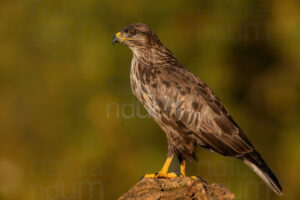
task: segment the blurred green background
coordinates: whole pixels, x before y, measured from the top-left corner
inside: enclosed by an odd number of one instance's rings
[[[300,3],[295,0],[277,1],[259,0],[232,1],[184,0],[150,1],[129,0],[123,1],[99,0],[78,1],[38,0],[15,1],[1,0],[0,5],[0,199],[10,200],[21,199],[27,200],[70,199],[115,199],[120,196],[136,183],[143,174],[157,171],[162,167],[167,151],[165,135],[149,116],[131,93],[129,82],[129,68],[132,54],[129,49],[121,45],[112,46],[111,42],[114,34],[124,26],[134,22],[142,22],[150,25],[163,42],[188,69],[198,75],[213,88],[278,177],[283,187],[286,199],[300,199],[300,166],[300,51]],[[188,162],[187,175],[198,175],[209,182],[221,183],[227,186],[236,195],[236,199],[278,199],[257,176],[241,162],[199,149],[197,153],[199,162]],[[175,161],[172,166],[172,170],[179,170]]]

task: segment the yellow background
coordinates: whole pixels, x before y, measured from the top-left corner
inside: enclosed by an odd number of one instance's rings
[[[0,199],[14,200],[19,199],[29,200],[42,199],[116,199],[136,183],[143,174],[158,171],[165,160],[167,149],[165,135],[131,94],[129,82],[129,72],[131,53],[127,47],[120,45],[111,46],[112,37],[124,26],[134,22],[143,22],[152,27],[162,41],[188,69],[198,75],[217,93],[249,138],[278,177],[282,185],[286,199],[299,199],[300,167],[300,56],[299,52],[300,36],[300,4],[295,0],[278,1],[256,0],[211,1],[205,0],[181,1],[177,0],[155,1],[128,0],[124,1],[100,0],[74,1],[42,0],[22,0],[11,1],[5,0],[0,2]],[[238,160],[226,158],[199,148],[197,155],[199,162],[187,162],[187,175],[198,175],[209,182],[221,183],[229,187],[238,199],[273,199],[277,198],[260,179]],[[178,170],[178,163],[174,162],[171,170]]]

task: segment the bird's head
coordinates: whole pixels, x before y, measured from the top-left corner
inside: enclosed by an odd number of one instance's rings
[[[158,38],[151,28],[145,24],[141,23],[136,23],[123,27],[113,38],[112,43],[121,43],[127,46],[132,49],[139,48],[147,47],[156,46],[161,44]]]

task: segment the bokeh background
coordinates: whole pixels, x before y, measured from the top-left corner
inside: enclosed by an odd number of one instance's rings
[[[281,181],[286,199],[300,199],[300,193],[300,120],[300,3],[295,0],[275,1],[269,0],[221,1],[198,0],[186,1],[181,0],[150,1],[130,0],[122,1],[100,0],[67,0],[63,1],[53,0],[17,0],[13,1],[3,0],[0,3],[0,199],[10,200],[21,199],[27,200],[74,199],[116,199],[136,183],[143,174],[158,171],[164,162],[167,151],[167,145],[164,133],[146,113],[144,109],[131,93],[129,82],[129,69],[132,54],[129,49],[121,45],[112,46],[111,42],[113,35],[126,25],[135,22],[142,22],[150,25],[164,43],[187,68],[199,76],[213,88]],[[187,175],[199,175],[210,183],[214,182],[226,185],[235,194],[237,199],[278,199],[257,176],[241,162],[199,149],[197,153],[199,162],[188,162]],[[172,170],[179,170],[176,161],[172,164]]]

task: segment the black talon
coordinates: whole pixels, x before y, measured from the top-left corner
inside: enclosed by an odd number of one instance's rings
[[[195,176],[198,180],[207,184],[207,181],[206,181],[199,176]]]

